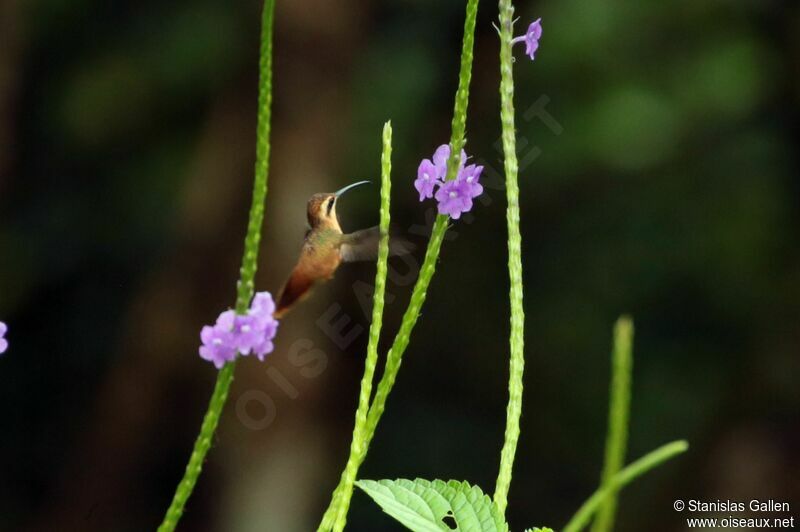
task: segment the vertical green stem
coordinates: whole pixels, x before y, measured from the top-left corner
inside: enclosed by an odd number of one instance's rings
[[[591,532],[610,532],[613,528],[617,499],[617,490],[613,489],[613,479],[624,464],[627,445],[631,390],[633,323],[629,317],[623,316],[615,324],[612,358],[612,376],[610,388],[609,414],[604,466],[601,482],[601,489],[607,488],[608,495],[597,513]]]
[[[601,487],[584,503],[560,532],[579,532],[587,526],[592,516],[607,499],[611,493],[619,490],[640,476],[675,456],[688,450],[688,442],[680,440],[662,446],[634,462],[612,477],[610,482],[606,487]]]
[[[253,190],[245,246],[237,289],[236,311],[241,314],[246,313],[254,292],[254,282],[257,264],[268,184],[272,97],[272,49],[275,0],[265,0],[262,15],[262,21],[259,68],[259,83],[255,172]]]
[[[264,204],[267,194],[270,145],[269,141],[270,131],[272,87],[272,41],[275,0],[265,0],[262,16],[257,136],[255,173],[252,200],[239,280],[237,286],[236,312],[246,313],[254,292],[254,285],[264,212]],[[174,532],[183,513],[186,504],[200,476],[205,458],[208,452],[232,383],[235,366],[235,361],[227,364],[219,371],[213,393],[186,469],[158,531],[163,532]]]
[[[500,85],[502,138],[506,179],[508,244],[508,266],[510,282],[510,305],[511,309],[510,332],[509,399],[507,406],[507,416],[504,443],[501,453],[500,465],[493,499],[501,513],[505,512],[512,474],[513,464],[520,432],[520,419],[522,407],[524,361],[524,319],[521,250],[518,174],[518,163],[516,153],[512,43],[514,10],[511,0],[499,0],[500,24],[500,60],[501,80]]]
[[[356,457],[355,462],[351,466],[356,477],[359,468],[366,456],[366,451],[374,435],[400,368],[403,354],[409,343],[411,334],[415,326],[426,297],[428,288],[433,277],[444,237],[448,227],[449,217],[439,214],[435,221],[419,276],[412,291],[411,299],[403,317],[400,328],[388,353],[383,373],[368,413],[364,434],[364,453]],[[465,133],[470,84],[472,71],[474,36],[478,5],[478,0],[467,0],[459,75],[459,83],[455,98],[454,111],[451,128],[451,151],[446,179],[451,180],[457,176],[461,148],[465,145]],[[317,532],[331,530],[338,512],[346,516],[353,485],[346,486],[343,478],[333,493],[332,499]],[[341,506],[341,512],[337,510],[341,501],[349,501]]]
[[[201,426],[200,432],[197,438],[183,477],[178,485],[171,503],[161,524],[158,528],[158,532],[170,532],[174,531],[182,515],[187,502],[201,473],[205,457],[210,448],[213,435],[215,431],[233,379],[235,364],[232,362],[227,364],[219,371],[214,390]]]
[[[369,439],[373,435],[384,410],[388,396],[393,386],[402,361],[402,356],[409,343],[411,333],[416,323],[425,300],[429,284],[435,272],[436,264],[448,225],[449,217],[439,214],[435,221],[423,264],[417,281],[412,292],[411,299],[391,348],[387,356],[386,365],[368,416]],[[448,166],[447,180],[455,179],[458,169],[461,149],[465,142],[464,138],[472,68],[474,36],[478,5],[478,0],[468,0],[466,11],[460,68],[459,85],[456,95],[451,137],[451,155]]]
[[[376,394],[369,411],[367,423],[367,433],[369,441],[373,437],[385,408],[388,397],[395,382],[402,362],[402,356],[410,341],[410,337],[425,300],[427,289],[434,274],[436,265],[447,227],[447,216],[439,216],[436,220],[424,261],[408,307],[403,317],[400,328],[392,346],[388,352],[383,375],[379,383]]]
[[[362,378],[360,395],[348,462],[341,476],[342,488],[335,515],[334,530],[339,531],[344,529],[346,517],[359,465],[367,452],[369,443],[364,437],[372,392],[374,375],[378,358],[378,345],[382,325],[389,247],[391,173],[392,129],[388,121],[383,128],[383,147],[381,161],[382,172],[381,177],[380,237],[373,303],[372,321],[370,328],[364,374]]]

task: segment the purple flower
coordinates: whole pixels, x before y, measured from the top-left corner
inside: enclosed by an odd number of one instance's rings
[[[3,322],[0,321],[0,354],[3,354],[7,350],[8,346],[8,341],[4,338],[7,331],[7,325]]]
[[[273,316],[275,309],[275,304],[271,294],[268,292],[258,292],[254,298],[249,312],[249,316],[253,321],[254,330],[257,331],[257,340],[252,345],[252,351],[260,361],[263,361],[265,356],[274,350],[274,345],[272,341],[277,334],[278,322]]]
[[[271,295],[267,292],[259,292],[254,298],[246,315],[237,315],[232,309],[221,313],[214,326],[205,326],[201,331],[201,338],[202,344],[199,350],[201,358],[213,362],[218,369],[226,363],[235,359],[237,352],[244,356],[254,353],[262,362],[266,354],[274,350],[273,340],[277,332],[278,322],[273,316],[275,305]]]
[[[472,208],[473,202],[472,190],[469,184],[465,180],[457,179],[445,182],[438,190],[435,197],[438,202],[438,210],[439,214],[446,214],[455,219],[459,219],[462,213],[467,212]]]
[[[522,35],[512,39],[512,45],[518,42],[524,42],[526,46],[526,53],[533,61],[535,58],[535,53],[538,49],[539,45],[539,40],[542,34],[541,17],[530,24],[525,35]]]
[[[483,188],[479,181],[483,168],[483,166],[477,165],[470,165],[465,167],[463,171],[458,175],[457,179],[462,181],[469,192],[470,197],[473,198],[480,196],[483,192]]]
[[[443,181],[446,177],[447,171],[447,166],[451,152],[449,144],[442,144],[436,151],[433,156],[433,162],[436,167],[439,179]],[[462,148],[459,163],[459,173],[464,167],[468,157],[465,151]]]
[[[438,201],[438,213],[450,215],[454,220],[460,218],[461,214],[470,210],[473,204],[473,199],[483,193],[483,188],[479,181],[483,166],[473,165],[466,165],[468,157],[465,151],[461,151],[458,170],[454,180],[446,181],[447,171],[447,166],[451,151],[449,144],[443,144],[437,148],[431,160],[426,158],[420,163],[415,187],[420,194],[420,201],[429,198],[434,198]]]
[[[433,198],[436,188],[441,186],[444,182],[447,172],[447,166],[450,155],[450,147],[447,143],[438,147],[431,159],[423,159],[418,168],[417,178],[414,183],[416,188],[420,195],[420,202],[427,198]],[[466,153],[462,149],[459,167],[459,172],[463,170],[467,157]]]
[[[427,198],[433,198],[435,187],[441,184],[438,174],[438,168],[428,159],[424,159],[420,164],[418,170],[418,176],[414,183],[415,187],[419,193],[421,201]]]
[[[245,356],[250,354],[254,347],[262,342],[262,334],[259,320],[253,316],[249,315],[239,315],[235,317],[232,333],[233,332],[236,350]]]
[[[278,327],[278,321],[273,318],[264,323],[263,329],[260,330],[260,337],[259,342],[253,345],[252,353],[261,361],[263,361],[265,356],[274,350],[273,340],[276,335]]]
[[[201,358],[213,362],[218,369],[222,367],[226,362],[232,361],[235,357],[237,352],[236,345],[236,339],[233,332],[233,327],[235,320],[235,314],[233,310],[222,312],[213,326],[204,326],[201,331],[201,338],[202,344],[199,351]]]
[[[267,317],[271,318],[275,310],[275,304],[272,295],[268,292],[258,292],[253,299],[249,313],[255,316],[262,317]]]

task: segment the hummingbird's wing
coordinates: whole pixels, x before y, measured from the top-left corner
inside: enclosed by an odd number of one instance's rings
[[[378,255],[378,247],[381,234],[378,226],[343,235],[341,239],[340,254],[343,261],[348,262],[366,261],[375,260]],[[407,254],[413,251],[413,245],[405,239],[390,234],[389,243],[389,252],[390,256],[394,256]]]

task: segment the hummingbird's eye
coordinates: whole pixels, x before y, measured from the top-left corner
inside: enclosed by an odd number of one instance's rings
[[[330,216],[335,202],[335,198],[331,197],[327,202],[326,211],[327,215]]]

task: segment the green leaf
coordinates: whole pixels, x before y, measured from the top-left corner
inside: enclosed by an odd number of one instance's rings
[[[417,480],[400,479],[396,480],[362,480],[355,483],[387,513],[409,529],[415,532],[449,532],[455,530],[463,532],[508,532],[508,527],[499,511],[490,498],[476,486],[472,486],[466,482],[416,479]]]

